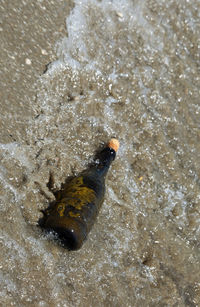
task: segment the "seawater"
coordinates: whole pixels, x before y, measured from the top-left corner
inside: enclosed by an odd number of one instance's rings
[[[198,306],[200,302],[200,254],[199,250],[200,220],[199,204],[200,200],[199,178],[200,152],[199,55],[199,1],[158,1],[154,0],[134,1],[127,0],[99,1],[74,1],[74,6],[66,20],[67,35],[57,42],[56,48],[57,60],[48,65],[45,73],[38,79],[36,100],[31,103],[35,114],[26,127],[27,145],[16,142],[0,145],[1,164],[0,169],[1,201],[1,300],[3,306],[163,306]],[[41,212],[55,198],[47,186],[51,172],[54,177],[54,190],[59,189],[67,177],[78,174],[92,161],[96,148],[109,140],[113,136],[119,139],[121,147],[107,178],[107,190],[105,200],[97,221],[82,249],[75,252],[67,252],[49,235],[44,235],[37,225]]]

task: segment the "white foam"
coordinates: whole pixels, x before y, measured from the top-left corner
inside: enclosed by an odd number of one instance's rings
[[[20,164],[30,169],[32,168],[31,162],[28,157],[26,149],[22,146],[15,142],[11,142],[6,144],[0,143],[0,150],[1,150],[6,153],[5,154],[7,158],[13,158],[20,162]]]
[[[147,20],[144,15],[145,1],[137,1],[133,3],[133,1],[125,0],[104,1],[84,0],[82,1],[76,0],[75,5],[70,14],[66,20],[66,25],[68,36],[63,38],[63,40],[57,44],[57,53],[59,60],[54,62],[51,67],[55,69],[64,65],[69,65],[73,70],[84,69],[89,71],[98,69],[101,74],[101,62],[103,59],[102,53],[110,52],[104,48],[103,40],[107,40],[108,32],[101,33],[102,38],[99,38],[97,33],[94,33],[91,24],[88,24],[88,20],[91,18],[91,14],[95,14],[95,7],[97,7],[96,11],[101,12],[102,23],[104,24],[103,28],[107,30],[109,29],[110,43],[108,47],[112,53],[116,43],[115,39],[113,39],[113,35],[116,35],[117,28],[116,28],[114,19],[111,15],[119,16],[119,12],[123,16],[119,19],[124,21],[130,30],[134,28],[141,28],[141,35],[147,42],[154,49],[161,51],[163,46],[160,36],[155,35],[155,30]],[[90,44],[86,43],[86,42],[91,40],[91,46],[93,37],[90,39],[91,33],[98,40],[100,44],[99,48],[100,52],[97,51],[94,57],[89,56],[89,52]],[[115,74],[114,68],[113,71],[108,78],[112,79]],[[99,15],[95,16],[98,20]]]

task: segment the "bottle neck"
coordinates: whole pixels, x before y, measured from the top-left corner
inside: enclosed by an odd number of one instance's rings
[[[112,162],[115,158],[116,156],[116,152],[112,149],[108,147],[105,147],[96,157],[96,162],[94,166],[92,167],[93,171],[95,169],[97,176],[100,177],[105,178],[106,175]]]

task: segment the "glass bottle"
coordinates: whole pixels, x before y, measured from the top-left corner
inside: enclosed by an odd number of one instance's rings
[[[110,166],[116,155],[116,152],[119,147],[119,143],[117,139],[111,139],[107,146],[102,151],[97,154],[95,162],[86,170],[76,177],[75,177],[68,182],[64,184],[61,190],[55,193],[56,201],[47,209],[43,211],[44,216],[40,225],[43,228],[47,230],[52,230],[56,233],[64,247],[70,250],[76,250],[81,247],[92,227],[98,214],[104,199],[105,191],[105,179]]]

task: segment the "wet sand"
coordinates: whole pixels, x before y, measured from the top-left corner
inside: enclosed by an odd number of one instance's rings
[[[26,134],[24,130],[34,115],[33,103],[37,98],[36,82],[46,69],[46,65],[56,59],[55,48],[56,43],[64,34],[66,35],[65,19],[72,7],[71,1],[39,1],[35,3],[30,3],[27,1],[16,1],[14,4],[7,1],[1,1],[0,9],[1,19],[1,63],[1,127],[0,132],[1,142],[9,142],[16,141],[20,143],[27,143]]]

